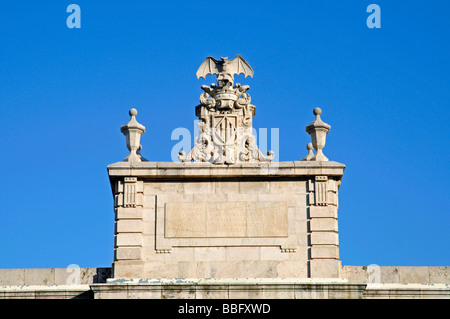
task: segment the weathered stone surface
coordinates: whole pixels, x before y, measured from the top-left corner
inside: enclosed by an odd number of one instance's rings
[[[308,267],[306,259],[302,261],[296,260],[285,260],[278,263],[277,264],[277,277],[280,278],[308,278]]]
[[[336,232],[312,232],[311,235],[311,245],[333,245],[338,246],[339,243],[338,238],[338,233]]]
[[[340,261],[335,259],[313,259],[309,261],[310,265],[311,278],[340,278]]]
[[[54,285],[54,275],[55,271],[54,268],[40,269],[34,268],[32,269],[24,269],[24,284],[27,285]]]
[[[288,223],[287,208],[284,203],[274,202],[203,202],[199,203],[166,203],[165,216],[165,238],[176,237],[180,238],[187,237],[204,237],[208,238],[221,237],[279,237],[288,235]]]
[[[310,227],[311,231],[328,231],[337,232],[338,230],[338,226],[337,219],[331,218],[312,218],[310,222]]]
[[[199,277],[218,277],[227,272],[232,277],[246,276],[258,276],[261,272],[277,277],[295,274],[305,277],[311,276],[309,258],[338,259],[337,215],[335,206],[313,206],[307,201],[312,187],[307,187],[308,181],[318,173],[323,177],[325,167],[328,178],[324,179],[328,192],[337,192],[336,181],[342,176],[343,166],[334,162],[317,162],[305,161],[300,165],[295,162],[279,162],[275,171],[264,170],[264,163],[247,163],[225,166],[202,163],[155,163],[149,162],[127,163],[131,170],[125,170],[125,164],[115,164],[108,167],[112,183],[121,178],[116,172],[137,176],[136,185],[143,181],[143,209],[138,206],[134,208],[117,207],[119,236],[116,241],[116,248],[141,247],[141,260],[145,268],[144,273],[149,276],[167,278],[189,274]],[[253,262],[254,275],[249,267],[245,271],[243,262]],[[235,265],[228,269],[223,268],[223,262],[236,261]],[[323,247],[311,252],[316,245],[333,245],[336,247]],[[270,269],[264,269],[273,261],[276,265]],[[142,239],[134,237],[142,229]],[[114,262],[119,264],[129,259],[119,259]],[[125,254],[123,249],[123,258],[135,258]],[[238,271],[233,275],[229,272],[233,269]],[[140,229],[138,220],[143,220]]]
[[[433,267],[429,266],[431,267],[428,267],[429,271],[429,279],[430,283],[446,283],[450,284],[450,267],[441,267],[437,266]]]
[[[118,247],[116,250],[116,260],[140,260],[141,258],[141,254],[142,248],[140,247]]]
[[[211,277],[211,261],[207,261],[203,260],[202,261],[198,261],[194,262],[190,261],[182,261],[178,262],[178,277],[181,278],[198,278],[200,274],[209,277]]]
[[[116,247],[123,246],[141,246],[142,244],[142,234],[140,233],[118,233],[115,237],[115,241]]]
[[[116,215],[116,219],[142,219],[143,217],[143,209],[141,208],[129,208],[119,207],[115,209]]]
[[[67,285],[71,283],[86,284],[106,282],[106,279],[111,277],[111,268],[79,268],[73,271],[73,268],[33,268],[31,269],[0,269],[0,286],[14,286],[31,285],[35,286],[42,285]]]
[[[0,299],[90,299],[94,298],[94,294],[89,285],[58,285],[56,286],[29,285],[25,286],[18,286],[0,287]]]
[[[55,281],[55,285],[23,285],[23,280],[18,275],[18,282],[12,281],[13,275],[25,271],[25,269],[0,269],[0,280],[4,283],[6,277],[10,278],[8,286],[0,286],[0,299],[8,298],[27,298],[38,299],[55,298],[59,299],[78,298],[118,299],[128,298],[132,299],[145,298],[157,299],[164,298],[185,298],[207,299],[227,299],[242,296],[249,298],[280,298],[284,299],[297,298],[350,298],[354,299],[365,298],[434,298],[450,298],[450,284],[433,282],[421,284],[415,283],[392,283],[366,284],[356,277],[363,278],[367,267],[357,266],[343,266],[341,274],[350,279],[302,279],[296,276],[280,278],[238,279],[139,279],[118,280],[109,279],[108,283],[97,283],[95,277],[109,268],[90,269],[82,268],[82,273],[90,278],[84,277],[80,285],[67,285],[62,275],[67,269],[35,269],[35,274],[40,273],[38,277],[42,279],[45,275],[60,273]],[[399,267],[406,272],[420,274],[426,269],[430,275],[438,273],[444,278],[450,273],[450,267]],[[252,268],[252,263],[242,264],[244,272],[246,267]],[[393,267],[381,266],[392,273]],[[266,269],[272,269],[270,264]],[[278,264],[277,271],[281,270]],[[184,278],[193,278],[186,275]],[[83,283],[87,280],[90,284]],[[264,271],[264,267],[259,268]]]
[[[96,298],[144,298],[172,298],[205,299],[209,298],[232,299],[289,299],[346,298],[363,298],[366,285],[349,284],[338,279],[332,280],[328,279],[314,280],[290,278],[280,279],[260,278],[262,279],[235,279],[227,278],[225,279],[171,279],[163,280],[159,279],[151,280],[135,280],[116,282],[112,282],[106,285],[92,285],[91,287],[94,292]],[[125,292],[127,297],[123,297]]]
[[[424,266],[420,267],[410,266],[377,266],[379,269],[379,283],[394,283],[398,284],[402,283],[420,284],[418,283],[429,284],[450,284],[450,267],[440,267]],[[341,270],[341,277],[348,278],[350,282],[367,283],[369,282],[369,271],[367,266],[343,266]]]
[[[337,218],[337,208],[333,206],[310,206],[309,209],[309,214],[310,218]]]
[[[113,266],[113,274],[114,278],[145,278],[144,266],[145,266],[143,262],[140,260],[122,260],[119,262],[115,262]]]
[[[313,245],[311,249],[311,258],[314,259],[339,259],[339,251],[338,246],[332,245]]]
[[[331,161],[326,162],[306,161],[289,161],[287,162],[281,162],[276,165],[272,165],[273,169],[266,163],[239,164],[226,166],[218,165],[212,165],[209,163],[184,163],[162,162],[144,162],[134,163],[120,162],[108,165],[108,171],[111,181],[114,183],[116,178],[120,178],[124,176],[131,176],[151,178],[155,180],[172,180],[178,178],[184,179],[225,178],[229,180],[233,178],[264,177],[287,177],[295,179],[302,178],[313,177],[318,175],[341,178],[346,165]]]
[[[206,237],[207,221],[206,203],[166,203],[165,209],[164,222],[165,229],[164,232],[164,236],[168,238],[175,237]]]
[[[0,269],[0,286],[17,285],[24,285],[25,283],[25,269]]]
[[[116,232],[119,233],[141,233],[143,229],[143,227],[142,220],[127,220],[121,219],[123,220],[118,220],[116,223]]]

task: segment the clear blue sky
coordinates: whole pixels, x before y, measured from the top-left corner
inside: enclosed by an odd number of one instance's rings
[[[194,73],[206,56],[243,56],[255,70],[254,78],[238,78],[238,82],[249,85],[253,103],[256,107],[254,127],[280,129],[280,161],[298,160],[306,155],[305,145],[311,140],[304,127],[313,120],[312,108],[321,106],[323,120],[331,125],[324,153],[331,160],[347,164],[340,191],[339,223],[341,261],[345,265],[450,266],[450,175],[449,170],[450,74],[450,1],[422,1],[379,0],[259,1],[2,1],[0,8],[0,225],[0,268],[64,267],[74,263],[84,267],[110,267],[113,260],[114,212],[106,166],[123,159],[128,154],[120,126],[129,120],[128,111],[132,106],[138,109],[138,121],[148,128],[142,139],[142,154],[151,161],[169,161],[172,147],[171,132],[178,127],[193,128],[201,85],[213,83],[214,77],[197,80]],[[81,7],[81,29],[68,29],[66,7],[73,2]],[[366,7],[373,2],[381,7],[381,29],[368,29]]]

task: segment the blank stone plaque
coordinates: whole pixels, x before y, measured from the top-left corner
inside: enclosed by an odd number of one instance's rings
[[[211,203],[166,203],[165,214],[165,232],[164,237],[169,238],[225,238],[242,237],[246,238],[257,237],[281,237],[288,236],[288,216],[286,203],[280,202],[213,202]]]

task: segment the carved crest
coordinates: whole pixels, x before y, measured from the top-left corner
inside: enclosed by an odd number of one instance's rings
[[[213,141],[218,145],[233,145],[236,141],[237,133],[236,129],[237,125],[237,115],[228,115],[226,114],[224,115],[213,116]]]
[[[196,108],[196,114],[199,118],[201,125],[199,135],[194,146],[188,154],[180,151],[179,158],[182,162],[195,161],[206,161],[216,164],[227,163],[271,161],[274,157],[273,152],[269,151],[266,157],[261,153],[256,143],[256,139],[252,131],[252,118],[255,113],[255,106],[251,104],[251,97],[247,92],[249,85],[233,84],[235,74],[253,77],[254,72],[250,65],[239,55],[231,60],[222,57],[220,61],[208,56],[201,65],[196,74],[198,78],[204,78],[209,74],[217,74],[217,83],[210,86],[202,85],[201,88],[204,92],[200,95],[200,104]]]

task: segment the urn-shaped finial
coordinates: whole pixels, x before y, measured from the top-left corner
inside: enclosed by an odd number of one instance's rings
[[[140,155],[139,151],[143,148],[140,144],[140,139],[142,135],[145,131],[145,127],[141,124],[136,121],[137,109],[133,108],[129,110],[129,114],[131,118],[129,122],[121,127],[121,132],[125,135],[126,139],[127,146],[130,152],[128,156],[123,160],[126,162],[136,162],[147,161]]]
[[[322,110],[319,108],[314,108],[313,113],[316,117],[314,121],[306,127],[306,132],[311,135],[312,143],[313,146],[316,151],[315,156],[310,160],[315,161],[328,161],[328,158],[324,155],[322,150],[325,146],[327,133],[330,131],[330,125],[326,124],[321,120],[320,115],[322,114]]]

